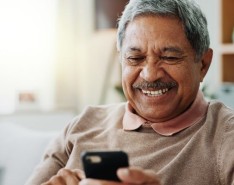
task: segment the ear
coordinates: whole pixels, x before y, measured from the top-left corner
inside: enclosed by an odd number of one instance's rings
[[[213,51],[210,47],[203,55],[201,59],[201,65],[200,78],[200,82],[202,82],[209,68],[212,61],[213,53]]]

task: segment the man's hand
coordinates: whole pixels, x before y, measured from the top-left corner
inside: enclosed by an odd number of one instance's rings
[[[50,180],[42,184],[43,185],[78,185],[80,181],[84,178],[85,178],[84,172],[80,170],[77,169],[75,170],[62,169],[56,174],[58,175],[52,176]]]
[[[140,168],[135,168],[131,167],[129,168],[122,168],[117,171],[117,174],[118,176],[122,182],[116,182],[100,180],[92,179],[84,179],[78,184],[81,185],[121,185],[125,184],[138,185],[160,185],[160,184],[159,180],[154,172],[149,170],[144,170]]]

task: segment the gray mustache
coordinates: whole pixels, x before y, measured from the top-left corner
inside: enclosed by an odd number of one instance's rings
[[[144,81],[136,84],[132,84],[134,85],[131,87],[140,89],[149,88],[168,88],[168,89],[176,86],[177,84],[177,83],[173,81],[174,82],[160,82],[162,81],[150,82]]]

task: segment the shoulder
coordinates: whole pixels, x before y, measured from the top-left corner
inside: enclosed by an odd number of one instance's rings
[[[80,115],[84,115],[89,114],[96,115],[96,114],[100,116],[100,114],[105,114],[103,115],[114,113],[124,112],[125,111],[125,107],[126,103],[117,103],[119,104],[114,104],[102,105],[92,106],[88,106],[82,111]]]
[[[210,103],[210,112],[212,112],[212,114],[213,118],[217,120],[221,124],[223,124],[224,129],[225,133],[223,134],[226,134],[230,132],[233,132],[232,137],[234,140],[234,110],[229,107],[225,105],[222,102],[214,101]]]
[[[216,141],[213,141],[215,144],[220,146],[220,145],[225,138],[226,137],[226,133],[230,130],[234,130],[234,111],[230,108],[225,105],[221,102],[217,101],[211,101],[209,104],[208,110],[207,112],[206,119],[204,127],[206,132],[209,136],[210,137],[214,139]]]
[[[221,128],[220,141],[218,154],[217,159],[219,177],[222,182],[222,184],[232,184],[234,181],[233,171],[234,165],[234,156],[233,158],[234,149],[232,145],[234,138],[234,111],[230,108],[226,106],[222,103],[217,101],[213,101],[210,105],[210,112],[212,112],[211,116],[212,115],[214,118],[212,121],[216,120],[218,127]],[[219,131],[216,130],[217,134]]]
[[[212,116],[213,119],[221,120],[227,123],[230,122],[234,121],[234,110],[227,106],[221,102],[219,101],[213,101],[215,100],[211,101],[209,105],[208,112],[207,114],[211,116]]]
[[[227,146],[227,150],[230,150],[230,143],[232,143],[234,139],[234,110],[228,107],[221,102],[217,101],[212,101],[210,103],[207,115],[207,122],[210,123],[210,130],[213,130],[214,133],[215,131],[215,135],[218,135],[219,140],[221,148],[222,148],[226,145]]]
[[[107,124],[113,123],[122,122],[123,116],[125,112],[125,108],[126,104],[124,101],[124,103],[110,104],[106,105],[88,106],[77,116],[68,124],[67,131],[68,132],[87,129],[91,129],[93,127],[98,127],[96,126],[102,127],[106,127]]]

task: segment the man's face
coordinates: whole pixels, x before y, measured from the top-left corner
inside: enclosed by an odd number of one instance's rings
[[[122,84],[126,98],[135,110],[137,114],[152,122],[166,121],[177,116],[186,110],[191,104],[195,98],[199,87],[199,85],[205,75],[206,71],[204,72],[202,61],[195,61],[195,52],[187,39],[181,23],[178,19],[168,17],[142,16],[133,20],[127,27],[125,37],[123,41],[123,46],[121,50],[122,72]]]

